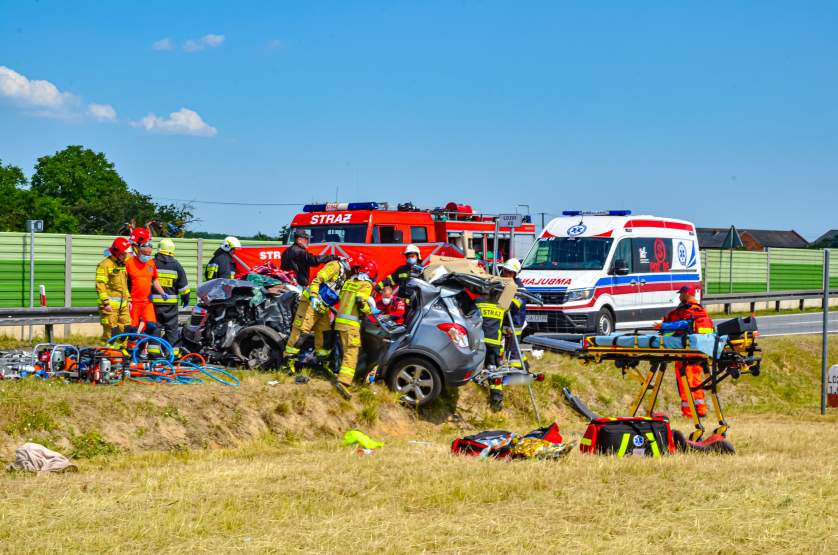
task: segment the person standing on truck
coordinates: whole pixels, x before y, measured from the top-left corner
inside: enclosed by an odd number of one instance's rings
[[[157,320],[164,334],[165,339],[176,349],[180,338],[180,329],[178,319],[178,297],[180,297],[181,306],[185,307],[189,305],[191,291],[186,272],[175,256],[175,242],[169,238],[164,238],[159,241],[158,253],[154,258],[159,280],[164,292],[169,296],[166,300],[159,294],[151,294]]]
[[[654,327],[664,333],[679,336],[690,334],[707,334],[714,333],[714,323],[706,311],[699,303],[695,297],[696,289],[694,285],[684,285],[679,291],[680,305],[669,313],[660,323],[656,323]],[[696,389],[702,382],[705,368],[702,364],[688,363],[677,361],[674,366],[679,394],[682,401],[681,406],[682,414],[687,417],[692,417],[689,401],[687,388],[692,389],[693,398],[698,416],[702,417],[707,415],[707,408],[703,389]]]
[[[339,383],[344,386],[351,385],[354,377],[361,347],[361,327],[362,317],[368,314],[377,315],[379,312],[372,298],[374,285],[378,272],[376,261],[366,259],[362,254],[355,258],[354,264],[357,268],[357,273],[345,282],[340,292],[339,305],[339,312],[335,319],[335,330],[338,332],[343,350],[343,355],[338,376]]]
[[[237,249],[241,248],[241,243],[237,237],[229,236],[224,239],[219,247],[214,253],[211,259],[205,269],[205,278],[207,281],[218,278],[231,279],[235,279],[236,273],[235,261],[233,255]]]
[[[294,243],[281,255],[281,269],[285,271],[292,271],[295,273],[297,282],[301,287],[305,287],[309,284],[310,272],[311,267],[317,266],[339,259],[334,255],[314,255],[309,253],[307,249],[310,241],[310,236],[305,229],[296,229],[294,232]]]
[[[421,254],[419,248],[414,244],[408,244],[403,254],[405,258],[405,263],[396,268],[396,270],[381,281],[376,285],[376,289],[380,291],[386,286],[397,288],[400,295],[404,298],[405,292],[405,286],[407,282],[412,276],[416,267],[422,267]]]
[[[314,342],[315,354],[322,363],[326,365],[330,351],[325,348],[325,333],[331,329],[331,323],[329,313],[331,304],[320,295],[327,294],[326,287],[332,295],[337,295],[346,279],[352,274],[353,268],[351,259],[338,258],[329,262],[317,273],[309,286],[303,290],[300,296],[292,327],[284,352],[284,368],[293,374],[297,374],[296,358],[300,351],[300,339],[309,334],[314,333]]]
[[[504,321],[505,355],[511,366],[515,368],[527,369],[526,357],[519,348],[523,330],[526,323],[526,301],[521,295],[514,295],[509,311],[514,329],[508,325],[509,321]],[[521,269],[521,262],[515,258],[511,258],[499,266],[502,277],[514,280],[519,290],[525,290],[523,282],[517,277]]]
[[[129,308],[130,297],[125,266],[126,259],[130,250],[130,241],[124,237],[117,237],[106,252],[107,256],[98,265],[96,269],[95,287],[99,301],[99,310],[100,322],[103,330],[101,338],[104,343],[114,335],[124,332],[126,327],[131,324]]]

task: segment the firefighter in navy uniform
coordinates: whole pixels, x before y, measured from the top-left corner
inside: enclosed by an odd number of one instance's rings
[[[296,229],[293,234],[294,242],[282,255],[280,264],[283,271],[291,271],[295,274],[297,283],[304,288],[309,285],[310,275],[311,268],[317,266],[340,259],[335,255],[315,255],[307,251],[310,240],[310,234],[304,229]]]
[[[185,307],[189,305],[191,291],[185,270],[175,257],[175,244],[171,238],[162,238],[159,243],[158,253],[155,257],[159,282],[168,297],[156,294],[151,295],[159,327],[164,331],[164,337],[176,350],[180,337],[180,330],[178,320],[178,299],[181,306]]]
[[[207,281],[218,278],[234,279],[236,275],[236,269],[233,254],[235,250],[241,248],[241,244],[238,238],[229,236],[222,241],[220,246],[214,253],[205,270],[205,278]]]
[[[662,323],[656,323],[654,327],[666,334],[677,335],[714,333],[714,324],[708,314],[695,297],[696,291],[695,286],[685,285],[679,291],[679,299],[681,304],[664,318]],[[701,364],[680,362],[675,363],[676,382],[682,402],[682,414],[687,417],[692,417],[692,412],[689,405],[687,388],[691,389],[699,387],[703,380],[704,366]],[[692,393],[697,415],[701,417],[706,416],[707,412],[704,390],[696,388]]]
[[[509,321],[504,321],[505,355],[510,362],[510,366],[514,368],[528,369],[526,357],[519,349],[522,334],[526,321],[526,301],[522,296],[516,295],[513,299],[509,311],[514,329],[508,326]],[[499,266],[503,278],[514,279],[519,291],[525,290],[523,282],[517,277],[521,269],[521,262],[515,258],[511,258]]]
[[[405,263],[400,266],[376,285],[376,290],[380,292],[385,286],[389,286],[393,288],[398,288],[398,293],[401,297],[406,299],[405,285],[411,277],[415,267],[422,265],[419,248],[414,244],[408,244],[403,254],[405,257]]]
[[[486,348],[486,353],[483,367],[490,371],[494,371],[500,366],[503,341],[502,330],[506,311],[497,304],[497,298],[489,295],[480,295],[475,298],[475,303],[481,313],[482,319],[483,342]],[[496,411],[503,410],[503,384],[494,384],[491,379],[489,383],[490,401],[491,408]]]

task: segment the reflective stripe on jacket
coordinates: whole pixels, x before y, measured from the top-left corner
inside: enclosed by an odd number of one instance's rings
[[[118,306],[128,302],[130,296],[125,265],[121,263],[113,256],[109,256],[101,261],[97,266],[95,284],[97,294],[100,304],[107,302]]]
[[[484,335],[483,342],[492,345],[502,345],[502,330],[505,314],[505,310],[498,306],[497,301],[485,296],[476,298],[475,303],[481,313],[482,319],[482,328]]]
[[[151,298],[154,303],[171,304],[177,304],[178,301],[177,296],[188,303],[191,290],[188,281],[187,275],[181,264],[172,256],[159,253],[155,256],[155,263],[157,267],[158,279],[165,293],[169,294],[169,299],[165,300],[158,294],[152,294]]]
[[[369,303],[369,299],[373,291],[373,286],[369,281],[363,280],[353,277],[346,281],[341,289],[339,302],[340,311],[335,320],[335,324],[340,324],[352,327],[360,327],[361,314],[369,314],[371,311]]]

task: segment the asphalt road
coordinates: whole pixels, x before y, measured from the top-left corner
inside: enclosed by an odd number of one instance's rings
[[[757,323],[761,336],[771,336],[794,335],[822,333],[823,312],[811,313],[782,315],[776,316],[757,316]],[[832,311],[829,316],[829,333],[838,333],[838,313]],[[724,317],[716,316],[716,322],[723,321]]]

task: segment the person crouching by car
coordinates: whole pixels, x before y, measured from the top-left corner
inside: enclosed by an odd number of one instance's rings
[[[384,286],[381,293],[381,297],[376,303],[377,307],[383,315],[387,316],[396,324],[404,325],[406,308],[405,301],[401,298],[395,295],[392,286]]]

